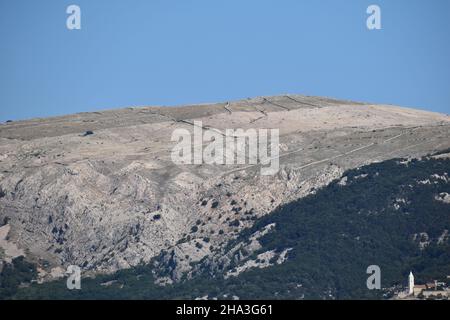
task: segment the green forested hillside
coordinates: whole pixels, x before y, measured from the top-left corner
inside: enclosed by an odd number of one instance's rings
[[[346,178],[334,182],[314,194],[279,208],[273,213],[258,220],[252,228],[242,232],[236,242],[246,241],[251,234],[269,224],[275,223],[276,227],[261,239],[262,248],[255,254],[271,250],[278,252],[291,248],[286,262],[263,269],[252,269],[237,276],[224,279],[222,272],[207,276],[205,272],[190,280],[163,287],[154,284],[151,265],[120,271],[113,275],[100,276],[95,279],[83,279],[81,291],[67,291],[64,281],[31,286],[2,298],[87,298],[161,299],[192,298],[204,296],[223,298],[235,295],[242,299],[278,298],[283,299],[312,299],[379,298],[388,297],[389,288],[395,285],[403,285],[410,270],[415,273],[417,282],[443,278],[450,274],[450,242],[443,231],[450,230],[450,204],[438,198],[440,194],[450,193],[448,174],[450,167],[450,159],[427,159],[407,161],[395,159],[349,171],[344,174]],[[369,291],[366,286],[367,275],[366,270],[369,265],[380,265],[383,290]],[[99,285],[110,280],[117,280],[109,286]]]

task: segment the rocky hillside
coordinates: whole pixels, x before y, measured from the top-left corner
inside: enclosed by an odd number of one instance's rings
[[[408,273],[413,270],[419,283],[426,283],[435,279],[450,283],[447,277],[450,273],[450,186],[448,173],[450,168],[449,151],[442,155],[426,157],[419,160],[395,159],[365,166],[345,172],[343,176],[308,196],[279,207],[272,213],[256,220],[253,226],[242,231],[236,239],[232,240],[220,251],[192,265],[193,272],[176,283],[162,286],[158,283],[162,276],[171,277],[177,264],[173,254],[164,253],[147,264],[92,279],[84,279],[82,290],[73,292],[66,289],[65,280],[27,287],[11,294],[17,298],[88,299],[112,298],[129,299],[172,299],[176,298],[195,299],[334,299],[389,298],[405,286]],[[366,270],[369,265],[379,265],[381,273],[381,290],[368,290],[366,285],[367,275]],[[24,270],[23,261],[14,261],[14,269]],[[9,273],[10,267],[2,277],[15,280]],[[29,272],[22,275],[24,281],[30,278]]]
[[[238,238],[241,231],[253,227],[254,223],[280,206],[312,194],[341,176],[347,170],[397,157],[421,157],[450,147],[450,116],[392,106],[366,104],[315,97],[287,95],[272,97],[262,97],[226,103],[176,107],[139,107],[0,124],[0,220],[4,236],[0,240],[2,261],[10,261],[21,254],[39,266],[39,280],[48,280],[60,276],[67,265],[79,265],[86,274],[108,273],[156,261],[156,270],[166,270],[170,264],[170,272],[162,272],[159,282],[167,284],[196,274],[195,266],[202,261],[224,259],[230,242]],[[206,130],[280,128],[280,171],[275,176],[261,176],[259,165],[175,165],[169,156],[175,143],[170,140],[173,130],[179,128],[193,130],[195,120],[201,120]],[[283,250],[281,254],[265,253],[259,260],[285,259],[289,253]],[[253,265],[252,261],[229,272],[230,278]]]

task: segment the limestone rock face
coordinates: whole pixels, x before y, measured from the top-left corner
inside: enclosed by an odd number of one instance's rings
[[[176,107],[139,107],[15,122],[0,125],[0,226],[8,224],[8,241],[12,242],[30,258],[48,262],[50,269],[75,264],[90,272],[109,272],[147,262],[164,250],[175,263],[174,280],[190,269],[188,264],[220,253],[222,248],[244,228],[251,226],[256,218],[268,214],[279,205],[307,195],[341,176],[345,170],[396,157],[418,157],[450,147],[450,116],[392,106],[366,104],[315,97],[286,95],[271,97],[262,97],[226,103]],[[194,131],[193,121],[201,121],[205,130],[248,129],[280,129],[280,170],[273,176],[261,176],[260,165],[177,165],[171,159],[171,152],[176,142],[171,140],[173,131],[178,128]]]

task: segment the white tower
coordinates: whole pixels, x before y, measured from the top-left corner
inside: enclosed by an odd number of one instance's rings
[[[412,271],[411,271],[408,278],[409,282],[408,288],[408,292],[411,296],[414,292],[414,277],[412,273]]]

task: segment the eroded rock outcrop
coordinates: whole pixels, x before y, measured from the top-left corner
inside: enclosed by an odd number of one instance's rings
[[[143,107],[73,115],[47,119],[37,119],[0,125],[0,221],[8,220],[10,239],[32,259],[49,262],[48,269],[75,264],[90,272],[110,272],[147,262],[164,252],[162,264],[173,268],[172,276],[175,280],[191,270],[191,263],[201,261],[204,257],[224,254],[223,247],[243,229],[250,226],[256,218],[268,214],[279,205],[307,195],[341,176],[345,170],[373,162],[398,157],[417,157],[450,147],[450,118],[445,115],[390,106],[372,105],[324,98],[291,95],[250,99],[227,103],[171,108]],[[200,120],[206,130],[280,128],[280,170],[274,176],[260,176],[260,165],[178,165],[172,162],[170,155],[175,142],[171,141],[173,129],[182,128],[193,131],[193,120]]]

